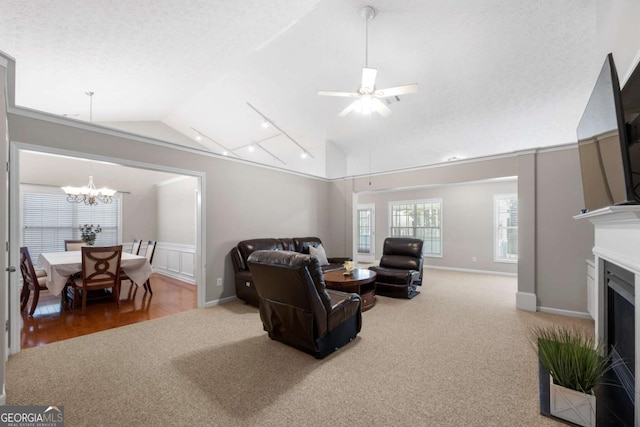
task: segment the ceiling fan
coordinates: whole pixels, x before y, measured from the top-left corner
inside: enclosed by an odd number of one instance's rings
[[[383,102],[379,99],[413,93],[419,89],[417,83],[384,89],[376,89],[375,85],[375,81],[377,73],[376,69],[368,67],[368,24],[375,16],[375,11],[371,6],[366,6],[361,11],[361,15],[366,19],[365,66],[362,72],[361,86],[354,92],[324,91],[319,91],[317,95],[340,97],[356,98],[352,103],[341,112],[338,116],[343,117],[352,111],[359,112],[363,114],[369,114],[373,111],[378,112],[381,116],[386,117],[391,114],[391,109]]]

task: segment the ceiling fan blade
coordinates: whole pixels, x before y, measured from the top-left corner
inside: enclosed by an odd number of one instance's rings
[[[369,93],[373,91],[375,87],[375,81],[377,73],[377,69],[369,68],[363,68],[361,87],[360,90],[364,92]]]
[[[359,96],[359,94],[351,92],[347,92],[329,91],[318,91],[318,95],[327,96],[343,97],[347,97],[354,98]]]
[[[371,101],[371,108],[376,111],[383,117],[388,117],[392,112],[390,108],[377,98],[373,98]]]
[[[408,94],[416,92],[418,89],[418,83],[412,84],[390,88],[375,91],[373,95],[378,98],[381,98],[393,96]]]
[[[338,117],[344,117],[354,109],[359,101],[360,100],[357,100],[353,102],[340,113],[339,112]]]

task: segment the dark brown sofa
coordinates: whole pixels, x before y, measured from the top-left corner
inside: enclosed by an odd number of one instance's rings
[[[247,262],[248,258],[254,251],[261,250],[282,250],[298,252],[304,254],[309,254],[309,246],[317,247],[322,243],[320,239],[316,237],[295,237],[293,238],[262,238],[246,240],[240,242],[231,251],[231,257],[235,274],[235,278],[236,296],[248,304],[258,307],[259,303],[258,297]],[[321,266],[323,272],[340,269],[346,260],[351,260],[351,258],[340,257],[342,258],[328,258],[329,265]]]
[[[361,329],[361,301],[359,295],[326,289],[322,271],[317,257],[290,251],[276,250],[257,250],[248,257],[248,264],[259,299],[260,316],[265,330],[271,339],[277,340],[313,355],[317,358],[323,358],[354,339]]]

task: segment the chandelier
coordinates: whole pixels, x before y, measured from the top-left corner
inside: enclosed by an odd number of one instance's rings
[[[87,186],[79,187],[70,187],[72,186],[61,187],[63,191],[67,194],[67,201],[74,203],[83,203],[86,205],[96,205],[100,202],[106,204],[113,202],[113,196],[116,192],[116,190],[105,188],[97,189],[94,184],[92,175],[89,175],[89,181]]]

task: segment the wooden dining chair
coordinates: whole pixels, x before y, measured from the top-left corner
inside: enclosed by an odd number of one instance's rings
[[[141,248],[142,240],[138,239],[134,239],[133,244],[132,244],[130,253],[138,256]],[[120,274],[120,290],[121,288],[121,282],[127,280],[131,282],[131,286],[133,287],[134,283],[132,279],[127,275],[125,271],[121,269]]]
[[[21,312],[24,311],[29,299],[32,290],[34,293],[33,300],[28,315],[32,317],[39,300],[39,295],[41,290],[46,290],[46,276],[38,277],[34,268],[29,251],[27,247],[20,247],[20,268],[23,280],[23,285],[20,297],[21,306],[20,307]]]
[[[153,259],[155,251],[156,245],[156,241],[152,241],[150,240],[147,244],[145,253],[145,257],[146,257],[150,265],[151,267],[152,265]],[[145,281],[144,285],[144,289],[149,291],[151,295],[153,295],[152,288],[151,290],[150,278],[149,278]]]
[[[82,294],[82,314],[86,311],[87,294],[92,290],[106,289],[111,288],[117,307],[120,308],[119,299],[119,292],[120,270],[122,251],[122,244],[117,246],[99,247],[86,246],[81,248],[82,254],[82,278],[73,280],[69,285],[73,290],[74,296],[74,306]]]
[[[133,242],[130,253],[136,255],[138,255],[141,247],[142,241],[143,240],[138,239],[134,239]]]
[[[86,243],[81,240],[65,240],[65,251],[80,251],[82,247],[88,246],[86,244]]]

